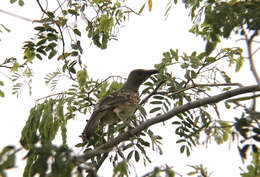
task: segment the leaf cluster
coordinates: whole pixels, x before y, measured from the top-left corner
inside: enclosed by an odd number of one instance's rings
[[[15,147],[11,146],[7,146],[5,147],[4,147],[0,153],[0,176],[3,177],[7,177],[7,175],[5,171],[7,170],[15,167],[16,159],[15,154],[16,156],[17,149],[16,151]]]
[[[26,154],[27,162],[24,170],[23,177],[42,176],[40,177],[49,176],[66,177],[70,177],[74,174],[78,176],[83,176],[80,168],[75,169],[74,171],[75,165],[75,164],[72,158],[71,151],[65,146],[56,147],[56,146],[49,144],[47,144],[43,143],[41,147],[35,147],[31,148],[27,155]]]
[[[260,156],[259,149],[258,147],[254,147],[258,149],[251,153],[252,155],[252,160],[251,164],[247,166],[247,171],[245,171],[242,173],[241,174],[242,177],[248,177],[259,176],[260,172],[260,165],[259,158]]]
[[[250,110],[247,114],[247,116],[243,115],[242,116],[241,118],[235,118],[235,128],[236,130],[242,138],[241,143],[241,149],[239,146],[239,151],[242,159],[247,159],[247,152],[251,146],[253,152],[256,153],[258,153],[258,147],[257,149],[258,144],[260,141],[260,129],[259,116],[259,112],[251,111]],[[249,141],[250,139],[250,143],[245,143]]]
[[[154,92],[150,102],[149,102],[152,108],[149,113],[159,115],[167,113],[172,107],[177,107],[183,105],[192,101],[210,95],[211,91],[215,94],[218,88],[221,93],[222,91],[229,90],[231,85],[232,85],[231,78],[226,72],[217,67],[218,63],[225,61],[228,61],[230,66],[236,64],[235,71],[239,71],[243,63],[242,50],[239,48],[224,48],[215,56],[208,55],[204,52],[198,54],[194,52],[190,55],[186,54],[180,55],[178,50],[171,49],[163,54],[163,58],[161,63],[154,65],[160,72],[156,77],[158,78],[153,79],[154,83],[150,82],[148,85],[155,85],[163,81],[164,83],[159,91]],[[231,126],[227,122],[221,121],[215,122],[215,117],[221,118],[217,104],[213,104],[197,108],[194,110],[181,113],[176,116],[179,118],[171,123],[176,127],[175,134],[179,136],[179,138],[176,142],[181,145],[180,150],[181,153],[185,152],[189,156],[192,147],[200,143],[200,138],[202,133],[209,137],[214,137],[215,141],[219,144],[227,141],[231,132]],[[178,75],[174,72],[168,72],[172,68],[180,71]],[[216,116],[211,112],[214,111]]]
[[[233,34],[239,34],[243,36],[245,35],[245,29],[249,32],[258,31],[260,28],[259,20],[260,16],[259,10],[260,2],[252,0],[246,1],[207,1],[198,0],[194,1],[185,1],[186,7],[191,9],[191,17],[194,21],[194,25],[190,31],[197,35],[199,35],[204,38],[207,42],[205,50],[207,55],[211,53],[215,49],[217,45],[221,40],[221,37],[225,38],[229,38]]]

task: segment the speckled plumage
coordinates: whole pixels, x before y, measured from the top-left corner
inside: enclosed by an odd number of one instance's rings
[[[137,69],[130,73],[126,82],[120,90],[109,95],[104,98],[96,105],[92,114],[82,134],[83,139],[88,139],[92,134],[99,123],[106,124],[114,124],[120,121],[124,121],[125,120],[133,115],[136,109],[139,99],[138,89],[141,84],[153,74],[157,73],[157,70],[149,70]]]

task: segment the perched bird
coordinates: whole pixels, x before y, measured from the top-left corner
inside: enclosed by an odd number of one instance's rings
[[[120,121],[123,121],[132,116],[136,110],[139,99],[138,88],[139,90],[140,85],[152,75],[159,72],[156,70],[151,70],[138,69],[132,70],[123,86],[120,90],[109,95],[104,98],[95,106],[94,111],[89,119],[85,128],[82,134],[82,139],[86,139],[90,138],[95,129],[99,123],[104,124],[114,124]]]

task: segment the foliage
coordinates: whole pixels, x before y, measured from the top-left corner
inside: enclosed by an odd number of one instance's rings
[[[247,166],[247,172],[245,172],[241,173],[241,176],[244,177],[250,177],[259,176],[260,172],[260,165],[259,158],[260,154],[259,156],[259,151],[257,147],[256,148],[255,146],[253,151],[255,152],[252,152],[252,162],[251,164]]]
[[[22,62],[14,57],[8,58],[0,65],[0,69],[7,69],[12,73],[13,89],[13,94],[19,95],[24,85],[28,85],[30,91],[33,74],[33,64],[36,58],[40,60],[57,60],[61,67],[45,76],[45,82],[54,91],[62,77],[66,77],[72,83],[70,87],[58,93],[48,95],[37,100],[35,106],[31,109],[26,123],[22,131],[20,142],[23,149],[27,151],[24,177],[41,176],[97,176],[97,172],[107,158],[114,165],[113,176],[127,176],[131,173],[130,166],[141,161],[145,164],[153,161],[146,151],[151,150],[163,154],[162,137],[154,132],[151,125],[170,120],[173,132],[176,137],[176,143],[180,151],[188,156],[192,153],[192,148],[203,143],[210,143],[212,139],[219,145],[228,141],[239,140],[238,152],[244,161],[249,153],[253,159],[241,176],[246,177],[259,175],[259,155],[258,144],[260,140],[260,132],[259,113],[256,108],[259,88],[259,79],[256,71],[252,69],[253,74],[258,85],[255,90],[246,91],[252,95],[228,99],[235,93],[242,95],[238,90],[245,88],[241,83],[233,83],[230,73],[221,64],[239,73],[247,57],[254,69],[254,53],[251,49],[259,30],[260,6],[259,1],[218,1],[190,0],[182,1],[190,12],[191,19],[194,24],[190,31],[206,40],[205,51],[200,52],[196,51],[189,53],[181,52],[177,49],[171,49],[164,52],[160,63],[155,64],[158,74],[146,81],[140,95],[141,100],[135,114],[128,121],[108,126],[98,125],[92,138],[86,141],[79,142],[75,147],[85,149],[80,156],[74,152],[75,148],[67,140],[68,122],[92,112],[96,103],[113,92],[122,88],[124,78],[111,76],[103,80],[95,80],[87,73],[86,62],[82,57],[84,51],[83,40],[87,39],[97,47],[101,49],[106,49],[111,39],[116,39],[116,32],[131,14],[141,14],[147,3],[149,12],[153,7],[153,0],[147,0],[141,7],[138,13],[132,10],[125,1],[94,0],[76,1],[67,0],[62,4],[58,3],[58,7],[55,11],[44,7],[39,0],[36,1],[43,14],[41,18],[35,21],[34,36],[23,44],[23,58]],[[11,146],[6,146],[0,154],[0,176],[6,176],[6,170],[14,167],[16,150]],[[236,35],[244,37],[249,55],[245,57],[241,47],[217,48],[223,38],[228,39]],[[171,177],[179,174],[167,165],[155,168],[144,176],[158,176],[162,174]],[[189,175],[211,176],[203,165],[191,165],[192,170]],[[224,113],[219,109],[233,110],[239,108],[242,117],[234,117],[233,121],[227,121]],[[165,16],[168,15],[176,0],[170,0],[166,7]],[[194,110],[188,108],[181,112],[175,110],[195,104]],[[84,29],[80,28],[81,22],[77,21],[81,17],[85,18]],[[56,138],[62,139],[62,143],[58,145],[54,142]],[[205,99],[212,99],[210,103],[204,104]],[[0,89],[0,96],[4,97],[4,92]],[[18,1],[18,5],[23,5],[24,1]],[[1,89],[5,84],[0,80]],[[169,116],[173,111],[177,111],[173,116]],[[216,97],[221,99],[214,101]],[[223,94],[228,95],[222,98]]]
[[[2,177],[6,177],[7,175],[5,171],[14,167],[16,162],[16,159],[15,155],[17,151],[16,152],[15,147],[11,146],[8,146],[4,147],[0,153],[0,174]]]
[[[6,32],[10,32],[10,29],[5,26],[4,24],[0,24],[0,33]],[[1,42],[1,38],[0,40]]]
[[[198,175],[198,177],[209,177],[210,175],[206,168],[202,165],[192,166],[193,165],[189,166],[195,170],[196,171],[189,172],[188,175],[191,176]]]
[[[31,148],[26,157],[27,158],[27,162],[23,175],[24,177],[35,176],[37,173],[41,176],[46,176],[47,174],[53,176],[64,177],[68,177],[72,176],[73,172],[73,167],[75,166],[73,163],[73,159],[71,159],[71,154],[70,156],[71,151],[65,146],[57,147],[50,144],[44,144],[43,142],[43,146],[36,148],[38,147]],[[82,177],[81,170],[79,169],[74,173],[79,176],[81,175]],[[49,169],[51,172],[48,174]]]

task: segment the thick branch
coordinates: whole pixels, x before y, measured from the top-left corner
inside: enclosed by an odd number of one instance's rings
[[[191,109],[197,108],[208,104],[218,103],[220,101],[239,95],[252,92],[260,91],[260,86],[258,85],[251,85],[253,86],[248,86],[242,87],[225,92],[211,97],[205,98],[191,102],[173,109],[167,113],[162,115],[151,118],[146,121],[143,122],[138,126],[136,128],[132,129],[125,133],[117,136],[117,137],[102,145],[89,152],[86,152],[84,155],[76,157],[80,162],[84,162],[89,159],[99,154],[110,151],[116,146],[120,143],[138,134],[142,131],[155,124],[166,121],[170,119],[176,115],[187,111]]]
[[[168,92],[162,91],[154,93],[156,94],[167,95],[169,94],[174,95],[178,94],[182,92],[184,92],[191,89],[199,87],[214,87],[229,86],[238,86],[242,87],[243,85],[239,83],[228,83],[212,84],[199,84],[193,83],[193,85],[183,88],[173,92]]]

